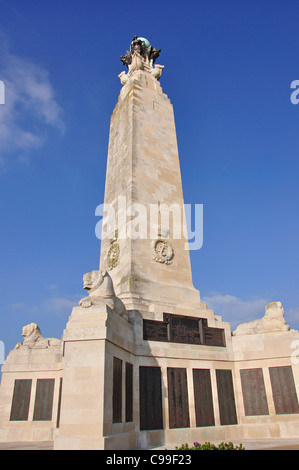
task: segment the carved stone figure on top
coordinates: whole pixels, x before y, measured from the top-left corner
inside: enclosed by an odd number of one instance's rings
[[[163,67],[165,66],[156,64],[155,68],[152,69],[151,74],[158,80],[160,79],[162,72],[162,70],[165,68]]]
[[[128,80],[128,76],[125,71],[122,71],[118,76],[120,79],[122,85],[125,85],[126,84]]]
[[[118,75],[123,85],[127,82],[130,75],[136,70],[145,70],[150,73],[158,80],[161,76],[162,71],[164,66],[159,65],[153,66],[161,51],[161,49],[154,48],[146,38],[134,36],[130,46],[130,51],[126,51],[125,55],[120,57],[123,64],[127,66],[129,70],[128,74],[122,73]]]
[[[150,48],[149,55],[149,59],[151,63],[151,65],[153,65],[158,57],[159,57],[161,50],[162,49],[157,49],[152,46],[150,46],[151,50]]]
[[[121,62],[128,67],[131,64],[132,60],[132,55],[130,51],[126,51],[126,54],[124,56],[120,56]]]
[[[116,297],[113,285],[113,282],[108,272],[104,271],[95,270],[87,273],[83,276],[83,285],[84,289],[88,290],[88,296],[83,298],[79,301],[79,305],[85,308],[88,308],[92,306],[102,305],[106,305],[113,311],[128,320],[128,318],[125,306],[121,300],[117,297]]]
[[[23,327],[22,331],[22,335],[24,338],[24,343],[19,342],[14,349],[26,348],[33,349],[59,348],[61,345],[61,340],[54,338],[44,338],[41,333],[40,329],[36,323],[31,323]]]
[[[260,333],[281,332],[289,331],[290,329],[289,325],[286,324],[284,317],[284,310],[282,306],[281,302],[271,302],[266,305],[265,310],[265,314],[263,318],[255,320],[245,323],[239,325],[233,333],[234,336],[256,334]]]
[[[137,36],[134,36],[130,47],[132,56],[135,52],[145,58],[147,57],[148,53],[147,49],[149,48],[147,47],[151,47],[149,43],[146,39],[142,38],[138,38]]]

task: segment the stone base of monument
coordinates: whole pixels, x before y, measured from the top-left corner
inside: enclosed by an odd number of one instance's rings
[[[53,441],[57,427],[58,411],[60,405],[60,398],[63,372],[62,359],[63,342],[56,339],[42,337],[40,330],[34,322],[23,328],[24,343],[19,343],[8,355],[2,369],[0,396],[0,442],[25,441]]]
[[[108,307],[103,305],[86,308],[78,307],[74,308],[63,335],[64,347],[63,361],[64,365],[64,379],[61,404],[60,423],[59,435],[55,439],[55,449],[91,449],[105,449],[106,436],[116,433],[124,433],[122,442],[127,442],[125,436],[135,430],[131,423],[125,423],[123,403],[125,396],[125,390],[122,390],[122,383],[125,379],[125,370],[122,366],[126,363],[132,364],[134,355],[134,334],[133,329],[126,319],[122,318]],[[135,446],[135,441],[131,439],[131,448]]]
[[[64,372],[59,431],[55,439],[54,449],[147,449],[161,447],[174,448],[186,442],[191,444],[195,441],[240,441],[248,439],[275,438],[296,438],[299,424],[299,412],[296,388],[299,377],[298,366],[290,361],[293,341],[299,341],[299,333],[295,331],[276,331],[232,336],[228,324],[213,316],[213,312],[207,309],[189,310],[188,316],[168,305],[168,311],[131,310],[127,312],[129,322],[109,309],[93,307],[87,312],[79,307],[74,309],[63,336],[64,346],[63,364]],[[90,328],[91,321],[95,327]]]
[[[24,333],[25,339],[10,353],[2,369],[1,400],[1,442],[24,441],[54,441],[54,449],[145,449],[161,447],[172,448],[186,442],[191,444],[195,441],[236,441],[264,439],[297,438],[299,425],[299,409],[296,389],[299,379],[299,370],[294,353],[294,345],[299,345],[299,332],[285,329],[257,332],[255,323],[250,332],[247,326],[231,335],[229,325],[213,315],[213,311],[199,307],[197,311],[190,306],[187,315],[180,309],[159,303],[143,310],[129,310],[122,316],[105,304],[74,307],[61,341],[43,337],[32,323]]]

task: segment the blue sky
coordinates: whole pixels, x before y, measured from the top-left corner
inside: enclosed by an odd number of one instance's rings
[[[82,274],[98,267],[100,244],[94,231],[97,220],[94,213],[97,205],[103,202],[110,117],[121,87],[118,75],[124,69],[119,58],[127,50],[134,34],[147,37],[154,46],[162,49],[158,62],[165,66],[160,83],[174,106],[185,202],[204,204],[204,243],[201,250],[190,252],[194,284],[209,307],[233,325],[262,316],[267,301],[282,300],[287,322],[294,328],[299,328],[298,249],[299,230],[298,201],[299,106],[291,103],[291,81],[299,80],[298,35],[299,3],[295,0],[211,0],[132,2],[91,0],[38,2],[31,0],[2,0],[0,10],[0,79],[5,83],[6,101],[0,108],[0,203],[1,219],[0,242],[0,340],[4,341],[7,353],[21,338],[22,325],[37,322],[45,336],[60,337],[73,307],[83,295]]]

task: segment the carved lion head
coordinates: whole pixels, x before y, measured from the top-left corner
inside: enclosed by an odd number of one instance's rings
[[[284,317],[284,310],[282,306],[282,304],[279,300],[278,302],[274,301],[267,304],[265,308],[265,317],[270,318],[279,318],[283,319]]]
[[[36,323],[31,323],[29,324],[24,326],[22,330],[22,336],[24,337],[24,341],[25,341],[32,338],[33,337],[42,336],[41,333],[40,329]]]
[[[87,290],[91,290],[92,289],[103,282],[102,276],[100,271],[96,270],[84,274],[83,279],[83,288]]]

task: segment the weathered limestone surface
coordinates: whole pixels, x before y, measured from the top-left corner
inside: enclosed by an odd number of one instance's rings
[[[122,89],[119,100],[111,118],[105,193],[105,204],[112,204],[115,208],[118,221],[123,221],[124,212],[132,204],[141,204],[146,208],[147,226],[147,239],[122,238],[121,230],[118,231],[119,257],[117,264],[110,273],[113,279],[116,293],[123,298],[136,295],[142,300],[152,301],[153,299],[168,298],[175,303],[187,299],[200,304],[199,292],[193,288],[189,252],[186,248],[186,239],[173,239],[170,215],[170,232],[167,240],[173,249],[174,255],[169,264],[156,262],[153,258],[153,240],[150,236],[150,204],[170,206],[176,203],[181,210],[180,223],[183,231],[184,224],[183,215],[184,205],[173,109],[169,99],[162,91],[160,84],[151,74],[143,70],[136,70],[130,77]],[[103,239],[101,245],[101,269],[109,269],[107,258],[111,241]],[[119,204],[119,195],[125,199],[124,207]]]
[[[40,330],[35,323],[31,323],[23,328],[22,333],[24,337],[24,342],[18,343],[14,349],[10,352],[2,368],[2,374],[0,394],[0,441],[6,442],[17,441],[48,441],[53,440],[55,435],[56,423],[59,400],[59,386],[63,371],[62,368],[62,342],[54,338],[46,338],[42,337]],[[53,396],[53,408],[52,419],[49,421],[33,421],[34,409],[34,400],[36,389],[38,379],[46,379],[48,378],[55,379],[55,386]],[[10,421],[10,417],[15,380],[21,380],[32,379],[31,396],[28,417],[28,421]]]
[[[105,193],[105,205],[111,204],[116,212],[118,224],[108,238],[102,238],[100,268],[85,274],[83,280],[87,294],[72,311],[61,339],[43,337],[37,325],[33,323],[23,328],[24,340],[10,352],[3,366],[0,394],[0,442],[54,441],[54,449],[145,449],[162,446],[172,448],[185,442],[202,441],[220,441],[271,438],[296,438],[299,431],[299,412],[297,395],[299,391],[299,332],[290,329],[285,320],[281,302],[268,303],[263,318],[238,326],[233,334],[228,323],[201,302],[199,293],[193,286],[189,254],[184,237],[176,238],[173,223],[167,228],[162,216],[163,205],[180,207],[179,221],[183,232],[185,225],[183,210],[183,198],[173,108],[158,82],[164,67],[155,63],[160,51],[152,47],[146,39],[135,37],[128,52],[121,59],[128,68],[128,73],[122,72],[119,76],[122,86],[117,104],[111,118]],[[140,401],[140,368],[158,368],[161,373],[162,429],[141,429],[141,415],[146,404]],[[171,396],[182,386],[182,379],[177,380],[175,390],[169,391],[168,372],[170,368],[184,372],[187,384],[183,394],[175,399],[177,404],[188,399],[189,425],[185,427],[169,427],[173,412],[170,406]],[[210,379],[210,407],[215,425],[197,425],[196,395],[194,369],[208,371]],[[27,418],[10,420],[15,383],[23,379],[32,381]],[[256,400],[267,401],[267,412],[247,413],[241,375],[258,370],[258,379],[252,390]],[[197,325],[200,343],[173,340],[170,324],[163,320],[165,316],[193,317],[179,328],[183,338],[190,320]],[[51,414],[47,420],[34,420],[35,406],[51,402],[46,393],[41,403],[37,401],[38,381],[47,379],[54,381]],[[131,218],[141,211],[140,223],[145,209],[146,236],[137,238],[128,235]],[[144,340],[144,320],[167,328],[163,339]],[[212,328],[220,330],[223,342],[205,342],[205,332],[211,333]],[[221,415],[226,405],[235,408],[236,419],[227,424]],[[156,222],[150,218],[152,205],[158,209]],[[118,411],[117,418],[113,419],[113,401]],[[219,375],[227,379],[219,386]],[[291,403],[286,402],[292,386]],[[133,204],[133,209],[127,218],[128,207]],[[206,398],[199,406],[206,408]],[[156,225],[157,233],[153,235],[151,231]],[[273,374],[270,368],[281,368]]]

